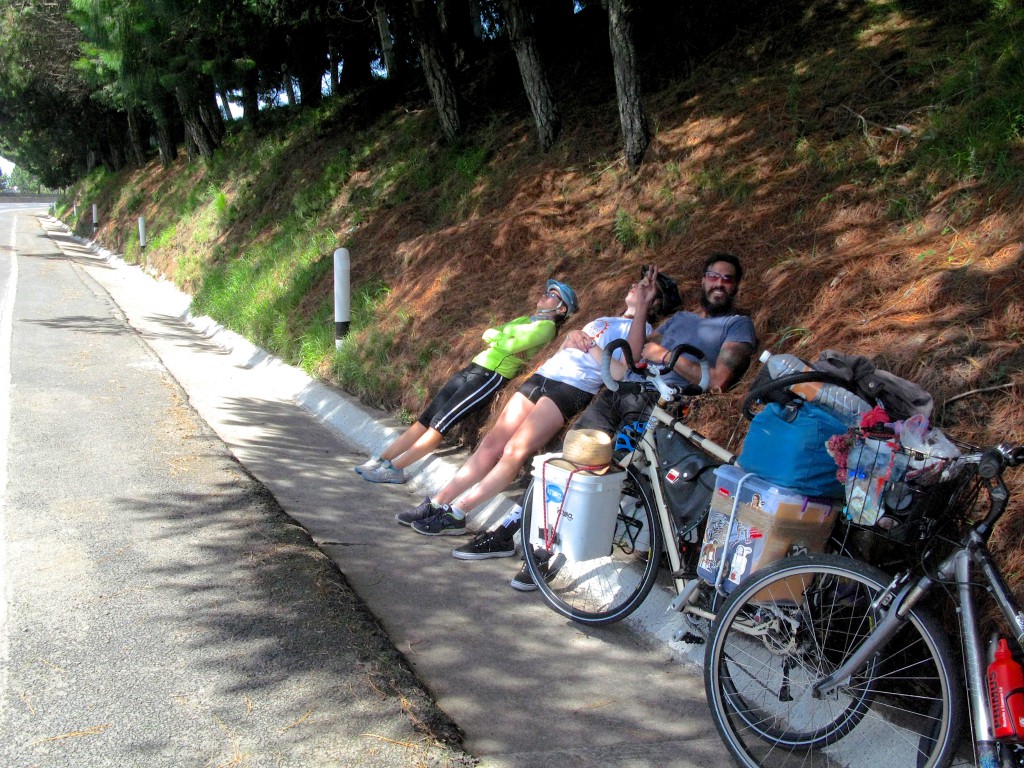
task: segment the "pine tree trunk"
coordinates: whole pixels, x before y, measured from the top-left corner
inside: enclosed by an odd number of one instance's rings
[[[285,72],[283,79],[283,86],[288,99],[289,106],[295,106],[298,101],[293,79],[290,73]]]
[[[632,0],[608,0],[609,30],[621,127],[623,132],[625,156],[628,168],[635,172],[639,167],[650,141],[649,122],[642,102],[637,65],[637,59],[633,38],[631,18],[634,10]]]
[[[423,70],[439,119],[442,132],[447,141],[453,142],[463,131],[461,100],[455,86],[452,70],[444,51],[437,18],[433,6],[424,0],[412,0],[413,15]]]
[[[373,75],[371,67],[372,61],[373,35],[368,26],[362,25],[350,25],[345,31],[341,38],[340,43],[341,54],[339,58],[344,62],[339,82],[340,92],[346,92],[365,87],[373,82]]]
[[[215,100],[210,101],[204,101],[199,104],[199,113],[202,121],[214,146],[218,146],[222,143],[225,132],[223,118]]]
[[[259,121],[258,76],[257,71],[254,69],[243,73],[242,97],[243,119],[251,126],[256,127]]]
[[[214,153],[214,146],[209,137],[201,116],[199,106],[194,96],[180,85],[176,90],[176,95],[180,112],[185,129],[187,142],[204,159],[212,158]]]
[[[186,126],[184,141],[184,146],[186,157],[189,163],[193,162],[199,157],[201,157],[197,146],[192,134]]]
[[[333,49],[328,52],[328,56],[330,73],[330,94],[335,97],[339,92],[339,65],[341,58]]]
[[[382,55],[388,78],[392,80],[400,78],[400,74],[392,34],[388,17],[388,11],[384,0],[376,0],[374,7],[374,13],[380,39]]]
[[[300,105],[304,108],[312,108],[322,104],[322,87],[323,67],[313,68],[309,62],[305,62],[299,77],[299,86],[301,97]]]
[[[532,18],[528,15],[521,0],[503,0],[503,5],[509,25],[510,40],[516,56],[523,83],[537,129],[538,140],[542,151],[547,151],[554,143],[560,131],[561,119],[540,54]]]
[[[231,113],[230,103],[227,91],[222,88],[219,91],[219,102],[221,113],[222,121],[227,122],[234,120]]]
[[[217,105],[215,84],[211,81],[204,81],[201,85],[202,92],[197,95],[197,106],[200,117],[207,131],[208,136],[215,149],[222,143],[226,131],[222,115]]]
[[[161,164],[165,168],[170,166],[177,157],[177,148],[166,120],[156,119],[155,130]]]
[[[126,110],[127,122],[127,131],[130,154],[132,161],[136,167],[142,167],[145,163],[145,153],[143,143],[138,111],[134,107],[130,107]]]
[[[109,142],[105,142],[105,151],[101,150],[99,154],[102,163],[107,170],[113,172],[118,172],[122,169],[123,165],[122,155],[119,147]]]

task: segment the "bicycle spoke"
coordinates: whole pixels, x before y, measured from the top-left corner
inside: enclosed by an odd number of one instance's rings
[[[534,577],[543,598],[556,612],[582,623],[600,625],[619,621],[634,611],[649,593],[657,578],[662,542],[662,535],[653,498],[635,467],[629,467],[623,488],[615,529],[607,556],[575,561],[564,553],[555,554],[544,569],[542,578]],[[537,567],[538,553],[529,547],[525,553],[531,568]],[[531,530],[532,523],[528,514],[525,530]],[[529,511],[530,491],[526,507]]]
[[[931,620],[919,621],[916,614],[872,661],[828,696],[814,697],[815,684],[840,666],[862,643],[879,617],[872,615],[871,602],[888,578],[850,559],[811,555],[775,565],[740,586],[718,614],[708,646],[705,674],[709,699],[718,729],[735,757],[745,766],[846,766],[850,768],[879,768],[891,765],[928,765],[951,754],[957,723],[962,715],[962,696],[951,698],[953,665],[944,639]]]

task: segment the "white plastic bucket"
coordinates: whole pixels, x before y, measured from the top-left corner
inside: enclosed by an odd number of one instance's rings
[[[585,471],[573,472],[564,463],[552,464],[553,460],[561,458],[561,453],[539,455],[534,458],[532,474],[535,480],[531,511],[532,523],[528,541],[535,547],[546,548],[550,542],[552,554],[562,553],[567,559],[577,561],[607,556],[611,552],[625,471],[615,471],[599,474]]]

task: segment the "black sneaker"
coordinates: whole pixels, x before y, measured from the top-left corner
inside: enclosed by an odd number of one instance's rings
[[[424,520],[437,514],[440,508],[432,502],[428,495],[421,504],[410,510],[396,514],[395,518],[398,523],[407,526],[411,526],[415,522]]]
[[[456,559],[471,560],[478,560],[513,556],[516,551],[515,540],[502,529],[492,531],[486,531],[478,534],[467,544],[453,550],[452,554]]]
[[[524,562],[520,570],[512,579],[510,583],[511,587],[519,591],[526,592],[538,590],[538,588],[532,577],[526,562]]]
[[[539,550],[534,553],[537,568],[545,582],[549,583],[559,571],[564,561],[558,556],[552,561],[550,553],[545,550]],[[513,588],[524,592],[537,590],[538,588],[531,575],[525,560],[520,570],[510,583]]]
[[[467,533],[465,517],[457,518],[448,505],[444,505],[431,516],[412,523],[413,530],[420,534],[433,536],[454,535],[463,535]]]

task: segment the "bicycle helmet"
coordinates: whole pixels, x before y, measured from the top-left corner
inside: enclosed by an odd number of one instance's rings
[[[574,313],[578,310],[578,303],[576,295],[574,291],[570,286],[563,282],[552,279],[548,279],[546,285],[546,290],[555,290],[561,298],[562,302],[566,307],[566,317]]]
[[[667,317],[677,311],[680,307],[682,302],[676,281],[664,273],[659,272],[657,276],[656,280],[661,301],[661,317]],[[643,266],[641,272],[641,278],[646,277],[649,267]]]

